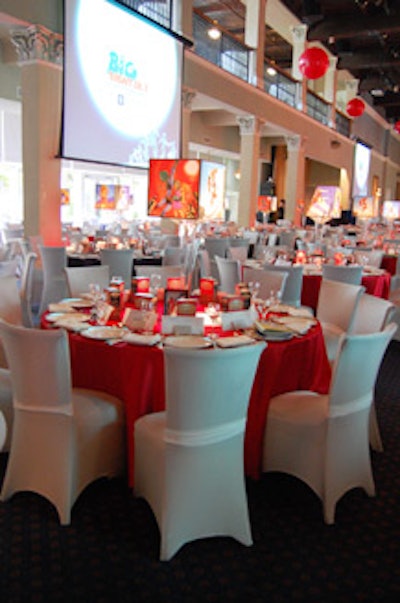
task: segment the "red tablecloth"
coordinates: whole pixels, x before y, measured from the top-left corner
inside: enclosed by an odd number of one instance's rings
[[[390,255],[388,254],[383,256],[381,264],[381,268],[385,270],[391,274],[392,276],[396,274],[397,264],[397,255]]]
[[[391,275],[386,271],[380,275],[364,275],[362,278],[362,285],[366,288],[366,292],[381,298],[388,299],[390,291]],[[320,286],[322,277],[321,275],[304,275],[303,277],[301,301],[302,305],[310,307],[315,311],[317,306]]]
[[[93,388],[116,396],[123,400],[126,406],[127,466],[129,485],[133,486],[134,451],[133,428],[135,422],[140,416],[165,409],[163,350],[157,347],[137,346],[122,342],[112,346],[102,341],[89,339],[75,333],[69,334],[73,383],[75,387]],[[245,439],[245,473],[255,479],[260,476],[263,435],[270,397],[294,389],[309,389],[323,393],[327,392],[329,386],[331,373],[320,326],[316,324],[305,336],[284,342],[270,342],[261,357],[253,386],[249,407]],[[44,319],[42,325],[47,326]]]

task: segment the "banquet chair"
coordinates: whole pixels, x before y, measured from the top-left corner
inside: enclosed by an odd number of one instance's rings
[[[246,261],[248,256],[248,248],[247,248],[243,246],[235,246],[233,247],[228,247],[227,254],[227,258],[236,260],[242,263]]]
[[[8,452],[10,448],[13,420],[12,388],[10,369],[0,368],[0,452]]]
[[[345,265],[323,264],[322,267],[322,275],[323,279],[327,279],[333,281],[337,281],[350,284],[357,285],[361,284],[362,277],[362,273],[363,269],[361,265]]]
[[[6,276],[0,277],[0,318],[12,324],[19,325],[21,326],[23,322],[23,315],[20,295],[18,289],[17,280],[14,274]],[[8,364],[0,336],[0,367],[4,368],[8,368]]]
[[[161,248],[165,249],[168,247],[180,247],[180,237],[179,235],[169,234],[162,234],[160,239],[161,243]]]
[[[337,281],[333,281],[323,278],[320,286],[316,311],[316,317],[320,322],[323,333],[328,358],[331,363],[336,357],[338,343],[341,335],[348,332],[351,332],[358,304],[361,296],[365,290],[364,286],[350,284]]]
[[[183,249],[180,247],[165,247],[163,252],[162,259],[162,265],[178,265],[183,263],[184,258]]]
[[[329,391],[327,396],[310,391],[291,391],[271,398],[264,435],[262,465],[263,472],[282,472],[292,475],[306,483],[322,501],[324,519],[327,524],[334,524],[336,505],[345,493],[354,488],[363,488],[370,497],[376,495],[369,448],[369,418],[376,380],[383,356],[395,330],[395,325],[390,324],[383,331],[362,335],[343,335],[340,339]]]
[[[279,234],[279,244],[287,246],[290,251],[293,251],[295,247],[296,235],[296,231],[292,230],[294,231],[281,231]]]
[[[217,256],[215,256],[216,266],[217,264],[219,286],[219,290],[229,294],[234,294],[236,290],[236,286],[241,280],[241,270],[240,261],[233,259],[228,259]]]
[[[303,274],[303,265],[290,265],[288,266],[265,263],[262,268],[267,271],[282,271],[287,273],[288,277],[286,281],[281,300],[285,304],[291,305],[296,307],[300,307],[301,303],[302,284]]]
[[[17,274],[18,266],[18,262],[16,258],[12,259],[9,259],[1,261],[0,262],[0,277],[4,276],[8,276],[10,275],[14,276]]]
[[[7,429],[6,423],[3,414],[0,409],[0,453],[3,449],[3,447],[6,439]]]
[[[110,277],[116,276],[120,276],[123,280],[125,284],[125,288],[129,289],[131,285],[133,268],[134,250],[132,249],[102,249],[100,252],[100,259],[101,265],[105,265],[109,266]]]
[[[206,237],[204,241],[204,248],[208,251],[211,261],[217,256],[221,257],[226,258],[228,248],[230,245],[230,240],[228,237],[222,238]]]
[[[270,298],[272,292],[281,296],[282,297],[286,281],[288,277],[288,273],[283,271],[270,271],[243,266],[243,281],[247,283],[253,282],[254,283],[258,282],[260,286],[257,295],[257,297],[265,300]]]
[[[244,434],[247,411],[251,390],[259,359],[266,345],[262,343],[228,349],[181,349],[169,347],[164,348],[166,391],[166,411],[147,415],[136,420],[134,438],[135,494],[146,499],[154,514],[161,534],[160,560],[169,560],[186,542],[213,536],[231,536],[247,546],[252,544],[244,477]]]
[[[124,451],[125,423],[123,403],[115,397],[97,391],[72,388],[68,336],[64,329],[47,330],[29,329],[0,321],[0,335],[5,347],[10,367],[13,392],[14,420],[10,452],[0,496],[1,501],[9,500],[16,492],[27,491],[34,492],[46,498],[55,506],[62,525],[70,524],[72,506],[87,485],[98,478],[120,476],[124,471]]]
[[[33,328],[35,325],[35,319],[33,315],[33,291],[35,268],[37,257],[36,253],[29,251],[26,255],[24,260],[23,271],[21,276],[20,291],[20,297],[22,313],[22,323],[24,326]]]
[[[359,264],[364,264],[378,268],[380,268],[384,254],[384,250],[376,249],[371,250],[358,248],[354,252],[355,261]]]
[[[46,311],[50,303],[57,302],[66,297],[68,293],[66,278],[64,270],[67,264],[66,248],[60,246],[54,247],[39,245],[39,252],[42,260],[43,278],[43,287],[39,309],[39,315]]]
[[[396,310],[396,306],[389,301],[363,292],[357,306],[351,330],[352,334],[367,334],[383,330],[394,318]],[[383,452],[383,444],[380,432],[375,404],[373,401],[371,408],[370,423],[370,442],[372,449],[378,452]]]
[[[91,266],[77,267],[68,267],[64,268],[66,276],[69,294],[72,297],[79,297],[84,293],[89,291],[89,286],[91,283],[100,285],[101,291],[110,285],[110,270],[108,265],[93,265]],[[127,287],[130,288],[130,282]]]

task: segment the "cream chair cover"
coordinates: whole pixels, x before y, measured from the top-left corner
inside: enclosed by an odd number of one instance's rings
[[[133,269],[134,249],[102,249],[100,252],[100,258],[101,264],[109,266],[110,276],[120,276],[124,281],[126,289],[130,289],[132,279]]]
[[[50,331],[20,327],[0,321],[0,335],[5,346],[10,366],[13,390],[14,422],[10,453],[0,497],[5,502],[15,493],[21,491],[33,491],[48,499],[56,508],[62,524],[69,524],[72,506],[79,495],[88,484],[99,477],[123,475],[125,449],[124,442],[125,431],[124,408],[122,402],[111,396],[100,392],[71,388],[71,381],[68,337],[65,330],[58,329]]]
[[[337,281],[333,281],[323,278],[321,282],[316,313],[316,317],[320,321],[323,332],[328,358],[332,363],[336,357],[339,338],[345,333],[351,331],[357,307],[361,296],[365,290],[364,286],[350,284]]]
[[[30,252],[25,255],[23,270],[21,278],[20,295],[22,314],[22,322],[25,327],[34,327],[35,323],[32,312],[33,300],[33,290],[35,267],[37,257],[36,253]]]
[[[376,332],[385,328],[385,326],[391,322],[395,314],[396,306],[389,301],[363,292],[357,306],[351,331],[354,334],[364,334]],[[370,442],[372,449],[379,452],[383,452],[383,444],[377,418],[375,403],[373,402],[371,409],[370,424]]]
[[[246,545],[252,545],[244,477],[243,444],[247,409],[253,381],[260,356],[265,347],[264,342],[239,348],[202,350],[165,348],[166,400],[166,412],[151,414],[141,418],[135,423],[135,492],[146,499],[152,508],[161,533],[161,560],[168,560],[186,543],[196,539],[214,536],[231,536]]]
[[[217,256],[215,257],[218,273],[219,290],[229,294],[234,294],[236,291],[236,286],[241,280],[241,272],[240,261],[233,259],[228,259]]]
[[[343,335],[340,340],[337,356],[334,366],[329,395],[322,395],[309,391],[293,391],[271,398],[264,437],[262,466],[264,472],[278,471],[290,474],[305,482],[322,501],[325,523],[334,524],[336,504],[349,489],[362,487],[370,497],[376,495],[372,471],[369,447],[369,419],[377,374],[384,354],[395,329],[395,325],[391,324],[383,331],[367,335]]]
[[[1,411],[0,412],[0,453],[3,449],[3,447],[6,439],[7,429],[5,420]]]
[[[253,282],[258,282],[260,285],[257,296],[260,298],[265,300],[269,298],[272,292],[279,294],[282,299],[282,297],[288,275],[288,273],[283,271],[271,271],[243,266],[243,280],[248,283]]]
[[[42,261],[43,275],[43,287],[39,311],[40,315],[47,310],[49,304],[57,302],[66,297],[68,293],[66,278],[64,270],[67,264],[67,260],[65,247],[54,247],[39,245],[39,249]]]
[[[100,285],[101,290],[109,286],[110,282],[110,270],[108,265],[93,265],[92,266],[76,267],[66,267],[65,269],[69,294],[73,297],[78,297],[89,291],[89,286],[91,283]],[[130,281],[125,288],[130,289]]]
[[[0,368],[0,451],[7,452],[9,451],[12,430],[13,418],[12,393],[12,388],[10,371],[6,369]]]
[[[273,265],[265,262],[264,266],[264,270],[271,271],[282,271],[287,273],[288,277],[285,283],[281,301],[285,304],[291,305],[296,307],[300,307],[301,303],[302,284],[303,276],[303,265],[292,265],[288,266],[280,265]]]
[[[23,316],[20,295],[18,289],[17,280],[15,275],[10,275],[6,276],[0,276],[0,318],[12,324],[22,325]],[[7,368],[8,364],[0,337],[0,367]]]
[[[361,265],[344,265],[324,264],[322,267],[322,275],[324,279],[357,285],[361,284],[362,277],[362,273],[363,269]]]

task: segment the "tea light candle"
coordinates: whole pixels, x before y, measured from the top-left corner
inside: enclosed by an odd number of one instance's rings
[[[212,298],[214,295],[214,289],[215,285],[214,280],[213,278],[201,278],[200,281],[200,295],[206,297]]]
[[[296,253],[296,264],[305,264],[307,260],[306,252],[303,250],[298,250]]]
[[[167,280],[167,288],[175,290],[184,289],[185,287],[184,277],[168,277]]]
[[[339,252],[336,252],[334,255],[334,264],[337,265],[341,265],[343,264],[344,254]]]
[[[150,284],[150,278],[146,277],[133,277],[132,280],[132,287],[134,291],[134,292],[141,293],[147,293],[149,292]]]

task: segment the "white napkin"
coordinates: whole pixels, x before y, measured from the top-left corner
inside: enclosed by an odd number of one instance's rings
[[[160,334],[150,334],[129,333],[123,337],[123,341],[132,344],[137,345],[141,345],[152,346],[158,344],[161,340]]]
[[[219,338],[215,341],[218,347],[225,348],[239,347],[240,346],[253,344],[255,341],[254,339],[246,335],[237,335],[239,336],[223,337]]]
[[[315,320],[306,318],[285,316],[286,317],[278,317],[274,320],[278,323],[287,327],[291,330],[297,333],[302,335],[308,332],[309,329],[315,324]]]
[[[226,330],[243,329],[251,327],[256,317],[251,309],[246,310],[227,312],[221,312],[221,322],[222,330]]]
[[[152,331],[155,324],[157,320],[157,313],[152,311],[146,311],[138,310],[131,308],[126,308],[122,320],[122,324],[128,327],[131,331],[139,330],[143,330]]]
[[[203,335],[204,329],[204,316],[180,316],[162,315],[162,334],[189,335]]]

